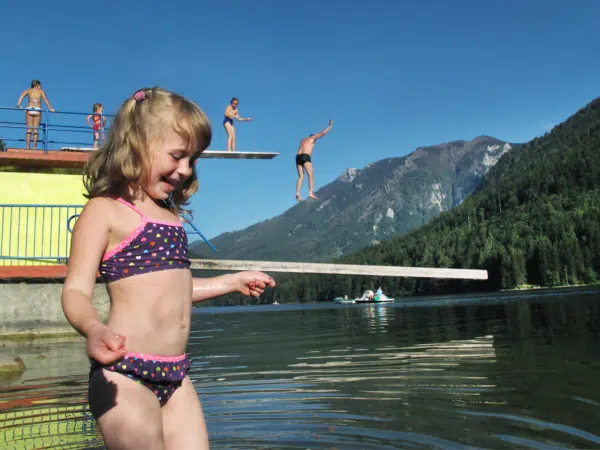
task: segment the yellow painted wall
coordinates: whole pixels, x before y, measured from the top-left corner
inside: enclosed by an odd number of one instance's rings
[[[41,173],[9,172],[2,172],[0,175],[0,203],[6,204],[84,204],[87,200],[83,195],[85,192],[81,174],[63,174]]]
[[[81,174],[26,173],[22,172],[0,172],[0,205],[66,205],[60,208],[48,207],[0,207],[0,257],[0,265],[32,265],[65,263],[52,258],[42,260],[24,259],[4,259],[9,256],[30,258],[35,256],[52,257],[65,257],[69,255],[71,234],[67,231],[67,222],[69,217],[80,212],[81,208],[75,208],[75,205],[83,205],[88,200],[83,196],[84,190]]]

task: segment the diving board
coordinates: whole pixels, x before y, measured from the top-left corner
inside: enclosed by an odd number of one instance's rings
[[[61,151],[76,152],[91,152],[97,150],[97,148],[89,147],[61,147],[60,149]]]
[[[279,155],[279,153],[273,152],[254,152],[238,151],[232,152],[217,150],[206,150],[201,154],[200,158],[206,158],[229,159],[271,159]]]
[[[206,150],[201,154],[200,158],[229,159],[272,159],[280,154],[276,152],[255,152],[241,151],[231,152],[219,150]],[[72,152],[91,152],[98,149],[91,147],[61,147],[61,151]]]
[[[191,269],[217,270],[226,271],[254,270],[266,272],[278,272],[324,274],[379,276],[404,277],[431,278],[458,279],[487,280],[488,274],[487,270],[465,269],[435,268],[389,266],[315,263],[293,262],[264,261],[225,260],[203,259],[191,259]]]

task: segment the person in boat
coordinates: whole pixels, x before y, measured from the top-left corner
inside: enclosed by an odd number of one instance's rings
[[[239,101],[237,97],[234,97],[230,102],[230,104],[226,107],[224,115],[223,125],[226,131],[228,136],[227,145],[227,152],[234,152],[236,144],[236,135],[235,128],[233,124],[233,120],[235,119],[242,122],[247,121],[252,121],[252,118],[240,118],[238,108]]]
[[[305,171],[308,177],[309,193],[308,198],[317,199],[313,192],[314,188],[314,181],[313,168],[311,158],[312,153],[317,139],[321,138],[329,132],[332,126],[332,121],[330,118],[328,127],[317,134],[312,134],[301,140],[298,152],[295,159],[298,176],[296,187],[296,198],[298,202],[302,201],[302,197],[300,195],[300,191],[304,178],[304,173]]]
[[[50,104],[48,99],[43,89],[42,89],[40,80],[33,80],[31,83],[31,87],[22,92],[17,102],[17,107],[22,108],[21,104],[26,95],[28,98],[28,103],[25,114],[26,124],[26,149],[29,150],[30,148],[31,135],[33,134],[33,150],[36,149],[38,137],[38,130],[41,120],[41,105],[42,99],[46,104],[49,111],[53,112],[55,111]]]
[[[379,287],[376,292],[376,296],[381,297],[383,293],[381,287]]]

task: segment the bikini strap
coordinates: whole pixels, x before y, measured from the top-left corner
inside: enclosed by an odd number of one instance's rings
[[[122,198],[118,197],[116,200],[133,210],[137,213],[144,219],[146,219],[146,216],[136,207],[132,204],[128,202]]]

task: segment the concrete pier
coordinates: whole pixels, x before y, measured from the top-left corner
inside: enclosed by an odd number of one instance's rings
[[[62,282],[16,282],[0,283],[0,340],[15,339],[34,339],[39,338],[75,335],[76,333],[67,321],[63,313],[61,304]],[[103,320],[108,316],[109,306],[109,297],[104,283],[95,286],[94,297],[94,305]]]

